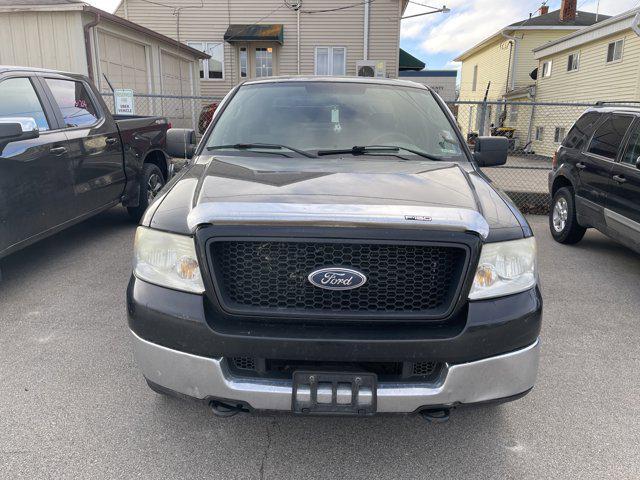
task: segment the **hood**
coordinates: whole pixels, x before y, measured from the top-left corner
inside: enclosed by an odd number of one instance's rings
[[[146,219],[151,227],[184,233],[191,231],[186,219],[194,210],[210,203],[224,209],[223,204],[285,204],[304,205],[313,210],[313,205],[332,206],[339,210],[341,206],[369,206],[374,209],[394,206],[442,208],[456,209],[481,213],[491,229],[521,227],[510,207],[471,166],[450,162],[416,161],[403,161],[393,157],[360,156],[356,157],[309,159],[254,156],[202,156],[182,175],[174,181],[168,192],[158,199],[152,218]],[[414,207],[406,211],[417,211]]]

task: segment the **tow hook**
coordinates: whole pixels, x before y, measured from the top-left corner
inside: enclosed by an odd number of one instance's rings
[[[209,405],[215,415],[219,417],[231,417],[236,415],[242,412],[248,412],[248,410],[241,405],[234,405],[226,403],[216,400],[211,400]]]
[[[450,409],[446,408],[442,408],[440,409],[429,409],[421,410],[420,413],[425,420],[430,423],[444,423],[448,421],[450,417]]]

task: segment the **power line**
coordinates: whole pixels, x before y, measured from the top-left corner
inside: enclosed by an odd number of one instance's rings
[[[329,9],[317,10],[300,10],[301,13],[308,14],[326,13],[344,10],[357,7],[363,5],[367,4],[371,4],[376,0],[365,0],[358,3],[343,6]]]

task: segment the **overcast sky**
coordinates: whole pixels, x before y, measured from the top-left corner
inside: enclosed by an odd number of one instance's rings
[[[439,5],[445,3],[452,11],[443,15],[439,13],[402,21],[401,46],[415,56],[426,62],[428,68],[457,68],[451,61],[459,54],[500,29],[514,22],[528,18],[530,12],[535,12],[541,4],[541,0],[443,0],[411,0],[405,15],[420,13],[430,10],[417,4]],[[640,5],[639,0],[600,0],[600,13],[614,15]],[[102,9],[111,12],[118,6],[120,0],[84,0]],[[578,0],[578,10],[595,12],[597,0]],[[559,8],[560,0],[549,0],[550,11]]]

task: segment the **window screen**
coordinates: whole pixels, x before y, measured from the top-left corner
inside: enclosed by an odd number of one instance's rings
[[[49,130],[49,125],[45,115],[44,110],[31,82],[28,78],[10,78],[0,83],[0,118],[20,117],[33,118],[41,131]]]
[[[615,159],[625,134],[633,119],[629,116],[616,115],[612,115],[605,120],[597,129],[594,135],[588,150],[591,153],[596,154],[611,159]]]
[[[46,79],[47,84],[51,90],[55,100],[61,110],[64,120],[65,126],[69,128],[76,127],[89,126],[95,124],[98,120],[99,116],[95,107],[83,83],[69,80],[50,79]]]
[[[623,40],[619,40],[608,44],[607,53],[607,63],[621,60],[622,56]]]

